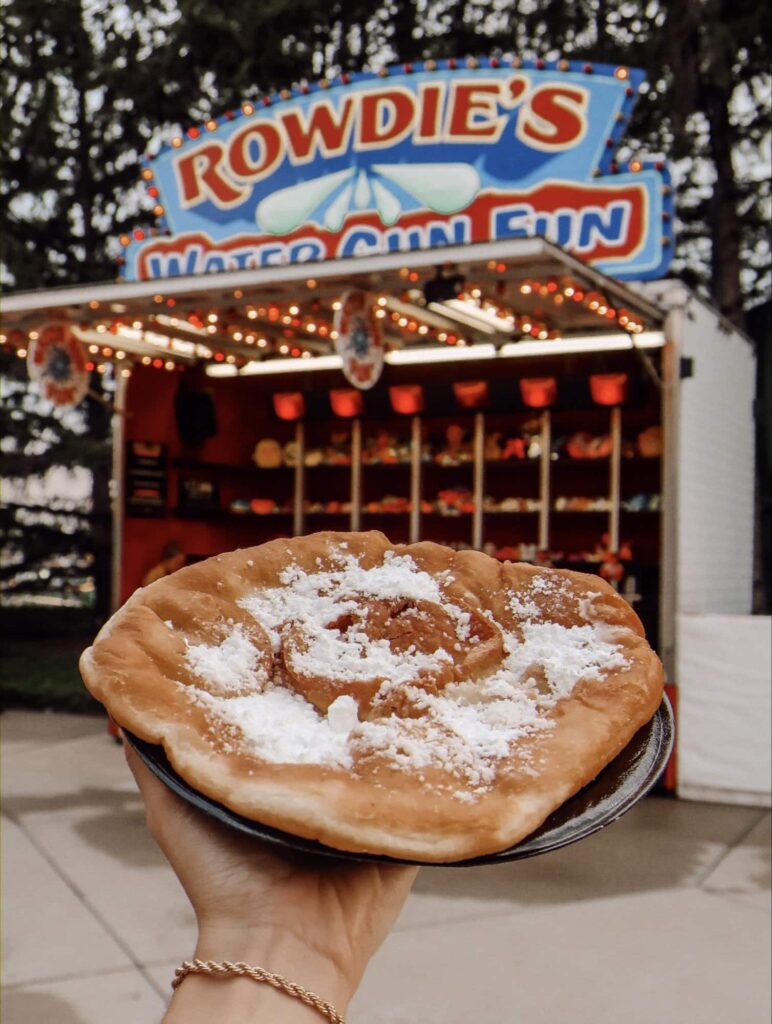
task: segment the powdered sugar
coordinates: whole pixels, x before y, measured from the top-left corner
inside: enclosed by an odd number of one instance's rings
[[[543,621],[545,617],[545,606],[565,610],[570,609],[582,622],[591,623],[599,618],[593,600],[601,595],[599,591],[589,591],[581,594],[571,588],[565,577],[555,570],[543,570],[531,577],[521,590],[510,594],[507,602],[510,611],[519,621]]]
[[[609,671],[624,668],[628,663],[621,652],[619,645],[602,638],[592,625],[565,627],[555,622],[527,623],[522,625],[523,643],[510,644],[505,668],[514,678],[525,680],[536,670],[542,672],[550,693],[541,701],[569,696],[578,680],[589,677],[601,678]]]
[[[429,574],[418,569],[411,558],[387,553],[382,564],[369,569],[363,568],[355,558],[342,551],[338,568],[309,574],[293,564],[280,574],[281,586],[259,589],[239,602],[268,632],[275,652],[281,649],[281,628],[287,622],[311,626],[314,632],[345,614],[355,612],[362,604],[364,599],[381,599],[385,600],[416,599],[440,603],[442,596],[438,582]],[[321,658],[328,656],[330,651],[319,651]],[[360,654],[352,652],[354,659]]]
[[[392,649],[387,639],[371,640],[366,633],[350,631],[344,634],[337,630],[327,629],[313,630],[307,623],[303,634],[306,641],[306,648],[293,651],[291,659],[293,668],[297,673],[307,675],[318,673],[323,665],[326,669],[333,665],[336,678],[354,682],[383,677],[391,684],[406,685],[419,673],[425,671],[435,671],[444,663],[451,663],[451,656],[441,648],[430,654],[422,654],[413,648],[403,652]]]
[[[519,594],[513,594],[510,598],[508,603],[511,611],[518,619],[525,620],[537,619],[541,617],[540,609],[534,600],[530,600]]]
[[[548,595],[558,590],[562,589],[557,577],[553,575],[545,573],[541,573],[533,576],[530,582],[530,588],[533,593]]]
[[[327,712],[327,717],[331,730],[337,734],[341,734],[347,738],[356,726],[358,722],[358,707],[355,700],[350,695],[342,695],[331,704]]]
[[[245,634],[241,625],[236,625],[228,636],[219,645],[208,645],[204,644],[188,645],[185,658],[186,665],[194,675],[213,686],[219,694],[238,693],[247,688],[256,688],[267,682],[267,675],[264,669],[261,670],[259,653]]]
[[[292,564],[280,574],[280,586],[258,588],[239,602],[267,631],[275,654],[281,651],[288,622],[303,642],[292,647],[292,671],[342,680],[382,679],[380,698],[400,689],[409,696],[417,717],[402,718],[394,714],[359,722],[354,698],[341,694],[323,715],[283,678],[280,657],[275,660],[273,681],[267,681],[247,696],[217,696],[199,691],[190,695],[225,724],[236,728],[241,746],[270,763],[332,765],[356,772],[358,763],[374,758],[412,774],[433,767],[446,770],[455,781],[448,786],[461,799],[490,787],[500,764],[517,756],[517,741],[552,726],[546,714],[583,678],[599,678],[628,664],[615,637],[590,625],[567,627],[543,618],[538,601],[571,594],[558,575],[536,574],[524,592],[511,594],[508,605],[519,621],[518,632],[504,633],[504,659],[486,678],[453,683],[439,693],[428,693],[411,685],[420,673],[434,670],[452,660],[451,654],[440,648],[427,653],[410,646],[400,651],[386,639],[369,638],[363,627],[337,628],[336,623],[345,615],[365,621],[368,601],[409,599],[431,602],[450,615],[460,649],[467,649],[472,638],[469,610],[455,605],[441,586],[447,575],[432,576],[421,570],[409,556],[388,553],[381,564],[366,569],[342,547],[331,569],[329,563],[309,573]],[[218,690],[236,691],[258,672],[258,656],[238,625],[218,647],[190,646],[187,655],[188,666],[201,678],[216,681]]]
[[[340,723],[319,714],[315,707],[294,691],[276,685],[258,693],[224,700],[203,691],[196,691],[190,694],[190,699],[208,710],[227,725],[236,726],[240,734],[239,743],[248,753],[252,753],[269,762],[280,764],[312,764],[343,768],[351,768],[352,758],[348,743],[349,732],[340,728]]]

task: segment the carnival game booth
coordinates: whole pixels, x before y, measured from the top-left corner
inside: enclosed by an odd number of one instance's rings
[[[75,401],[89,372],[115,374],[115,605],[127,599],[168,540],[178,540],[190,561],[270,539],[326,529],[380,529],[395,541],[429,540],[481,549],[499,557],[601,573],[636,607],[679,695],[679,794],[766,802],[764,622],[751,619],[754,359],[748,341],[678,283],[664,280],[672,246],[670,190],[662,161],[617,164],[611,159],[643,76],[633,69],[473,61],[395,69],[287,91],[195,128],[147,161],[142,172],[156,202],[159,227],[125,241],[125,281],[8,297],[4,303],[4,339],[25,356],[49,397]],[[743,632],[743,650],[721,638]]]

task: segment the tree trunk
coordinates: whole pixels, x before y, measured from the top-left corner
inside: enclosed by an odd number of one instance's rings
[[[91,45],[84,26],[84,15],[81,4],[80,24],[75,35],[79,59],[73,78],[73,83],[77,93],[77,109],[78,167],[75,189],[74,200],[81,207],[83,226],[83,244],[87,260],[98,247],[99,241],[96,235],[94,201],[95,194],[91,150],[91,139],[92,129],[87,104],[87,97],[92,59]]]
[[[732,69],[733,54],[727,47],[724,38],[707,36],[705,46],[708,63],[703,88],[703,108],[710,127],[710,153],[715,165],[715,180],[709,207],[709,226],[712,245],[711,274],[713,295],[720,311],[737,326],[744,328],[744,318],[740,275],[741,263],[742,224],[738,209],[738,193],[733,156],[736,139],[730,116],[730,105],[736,84]]]
[[[745,327],[740,276],[741,266],[740,250],[742,234],[742,226],[738,211],[734,169],[732,159],[732,130],[729,122],[728,97],[715,96],[713,90],[706,110],[710,123],[711,151],[716,167],[716,178],[711,199],[709,216],[712,247],[711,273],[712,281],[712,291],[719,309],[729,320],[741,328]]]

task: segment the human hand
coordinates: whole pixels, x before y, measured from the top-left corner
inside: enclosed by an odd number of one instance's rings
[[[199,929],[196,956],[200,959],[243,961],[285,975],[329,1000],[342,1012],[357,987],[369,961],[394,924],[413,882],[418,869],[372,863],[355,864],[284,851],[279,853],[208,818],[176,796],[151,773],[128,743],[124,745],[127,759],[145,802],[148,828],[177,875],[195,911]],[[248,1019],[246,1000],[281,998],[281,994],[254,991],[266,987],[239,981],[239,991],[244,994],[244,1020]],[[307,1020],[305,1006],[289,1007],[283,998],[281,1021]],[[181,985],[173,1005],[185,995],[208,981],[204,978],[190,977]],[[200,991],[196,1008],[203,1010]],[[185,1020],[194,1020],[187,1006]],[[232,1020],[242,1020],[237,1008]],[[207,992],[213,994],[212,981]]]

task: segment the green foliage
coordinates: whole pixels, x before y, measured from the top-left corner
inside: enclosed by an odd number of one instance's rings
[[[0,565],[0,606],[24,597],[49,596],[83,601],[89,599],[80,588],[96,576],[102,585],[96,596],[100,609],[106,611],[109,600],[109,517],[105,499],[93,483],[109,477],[111,450],[108,427],[100,404],[89,398],[79,410],[61,410],[38,398],[27,382],[21,360],[6,354],[0,356],[0,436],[2,440],[2,491],[0,495],[0,537],[2,542]],[[51,484],[41,491],[41,483],[54,468],[86,467],[92,475],[91,498],[84,502],[65,496],[50,496]],[[11,614],[5,606],[2,615]]]
[[[105,240],[136,222],[139,213],[136,164],[158,123],[153,110],[158,87],[145,73],[145,60],[152,66],[155,47],[166,43],[164,26],[171,16],[163,3],[128,0],[118,4],[75,0],[2,0],[3,33],[0,43],[4,129],[0,136],[0,169],[6,201],[2,216],[3,262],[17,289],[113,277],[116,269]]]
[[[2,686],[0,690],[0,709],[17,706],[52,709],[85,713],[103,713],[101,706],[90,696],[81,679],[78,667],[79,654],[91,643],[99,628],[100,622],[93,610],[81,608],[23,606],[19,607],[3,607],[0,616],[0,663],[2,667]],[[45,637],[45,645],[41,646],[41,637]]]
[[[230,0],[219,5],[203,0],[0,0],[4,26],[0,55],[5,71],[0,92],[7,113],[0,139],[0,174],[8,200],[0,217],[5,271],[16,288],[113,277],[117,235],[151,219],[137,174],[140,155],[182,129],[269,90],[309,78],[396,61],[496,53],[627,63],[648,69],[651,86],[633,118],[622,158],[638,153],[663,153],[676,162],[679,208],[675,270],[690,283],[702,287],[734,319],[769,292],[768,266],[769,176],[762,149],[769,141],[769,40],[772,35],[771,6],[752,0],[429,0],[383,0],[378,6],[356,0],[264,0]]]
[[[6,654],[3,659],[3,686],[0,695],[0,709],[17,706],[52,709],[83,713],[101,713],[101,706],[90,695],[82,682],[78,668],[78,658],[76,652],[42,653],[31,647],[24,651]]]

